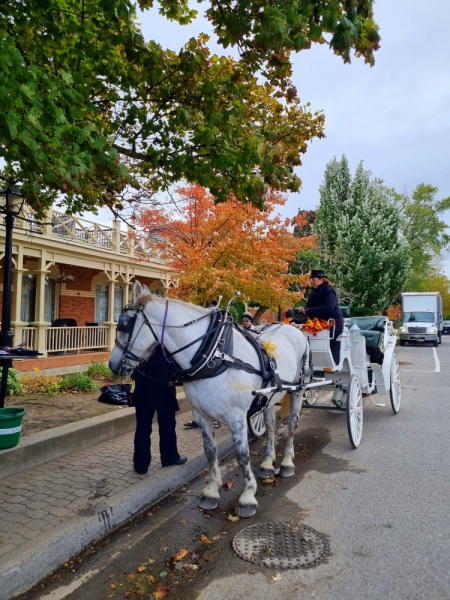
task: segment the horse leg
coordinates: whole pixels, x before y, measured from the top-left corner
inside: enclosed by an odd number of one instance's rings
[[[290,411],[288,419],[288,436],[283,459],[280,468],[280,477],[290,477],[294,475],[294,464],[293,460],[294,456],[294,433],[298,423],[302,400],[302,391],[290,393]]]
[[[209,482],[202,491],[200,500],[198,506],[203,509],[215,509],[218,505],[220,496],[221,478],[217,457],[217,449],[214,437],[214,420],[204,418],[195,411],[193,411],[193,416],[199,427],[202,434],[204,450],[206,456],[209,464]]]
[[[239,499],[235,512],[239,517],[250,517],[255,514],[258,503],[255,497],[257,489],[257,484],[250,465],[250,459],[247,424],[245,415],[242,413],[232,417],[228,423],[230,427],[234,442],[237,461],[241,468],[244,478],[244,490]]]
[[[267,442],[265,458],[261,464],[257,476],[260,478],[265,479],[273,477],[274,473],[274,468],[276,460],[275,447],[275,412],[273,406],[268,406],[264,411],[265,422],[267,433]]]

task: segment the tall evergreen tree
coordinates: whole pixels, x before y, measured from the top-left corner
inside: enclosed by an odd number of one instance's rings
[[[352,181],[347,160],[343,155],[341,162],[334,158],[326,167],[324,181],[320,189],[321,200],[315,224],[316,231],[319,235],[319,244],[324,260],[324,266],[329,272],[331,280],[350,300],[351,315],[376,314],[386,309],[401,291],[410,273],[409,244],[399,235],[400,225],[400,217],[398,208],[389,191],[383,185],[381,180],[371,179],[371,172],[365,170],[361,161]]]

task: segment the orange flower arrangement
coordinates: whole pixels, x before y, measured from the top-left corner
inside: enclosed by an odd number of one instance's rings
[[[335,324],[335,320],[333,319],[326,321],[323,318],[319,321],[316,317],[313,320],[309,319],[304,326],[303,324],[302,330],[312,334],[315,337],[319,331],[330,330]]]

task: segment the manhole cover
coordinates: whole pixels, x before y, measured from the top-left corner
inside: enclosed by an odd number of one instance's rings
[[[329,554],[329,544],[322,536],[312,529],[304,525],[292,525],[288,523],[262,523],[250,526],[242,530],[234,537],[232,545],[235,552],[244,560],[268,567],[292,569],[316,565]]]

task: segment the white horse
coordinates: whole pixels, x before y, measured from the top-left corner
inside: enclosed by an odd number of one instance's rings
[[[214,437],[214,421],[229,425],[234,441],[237,460],[243,472],[245,485],[235,512],[243,518],[254,515],[258,504],[255,495],[258,487],[250,465],[249,449],[246,417],[253,400],[252,391],[260,389],[262,380],[260,376],[229,367],[225,372],[215,377],[184,383],[184,391],[192,409],[193,415],[202,433],[204,449],[210,468],[209,482],[203,490],[199,504],[201,508],[213,509],[217,507],[222,483],[217,458],[217,450]],[[137,315],[131,339],[127,339],[129,334],[117,332],[117,344],[111,354],[109,365],[114,374],[129,374],[139,360],[144,361],[150,357],[161,338],[165,318],[164,337],[164,346],[171,354],[206,333],[210,321],[207,317],[185,328],[179,326],[207,314],[211,310],[176,300],[170,301],[144,293],[141,285],[137,280],[133,287],[131,308],[126,314],[132,316]],[[302,373],[307,343],[304,334],[293,326],[285,325],[275,325],[260,335],[275,344],[280,378],[285,381],[298,382]],[[302,390],[290,393],[290,413],[288,419],[288,436],[280,471],[282,477],[294,476],[294,432],[297,426],[302,400]],[[275,393],[264,413],[267,435],[266,454],[257,475],[264,478],[274,475],[276,458],[274,438],[275,430],[275,417],[273,405],[284,397],[285,391]],[[260,365],[256,351],[239,332],[233,331],[233,355],[258,369]],[[191,360],[201,344],[200,341],[174,356],[182,369],[191,367]],[[123,361],[123,348],[129,340],[127,358]],[[145,316],[153,328],[154,334],[145,322]],[[142,312],[135,310],[139,305],[144,307]]]

